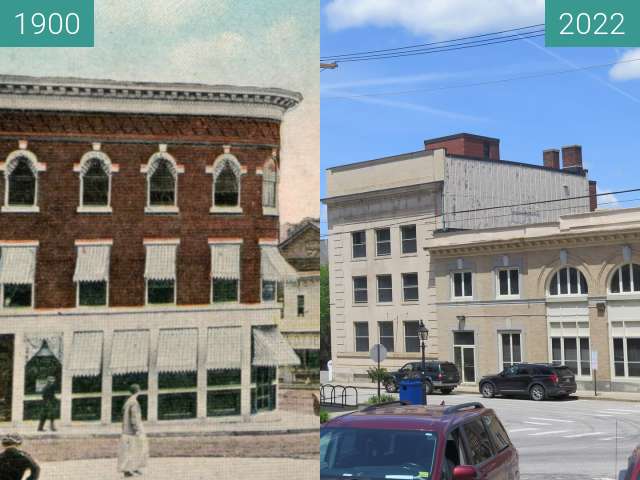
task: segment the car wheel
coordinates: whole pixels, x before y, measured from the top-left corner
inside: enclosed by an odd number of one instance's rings
[[[385,382],[384,386],[387,393],[397,393],[398,389],[396,382],[393,380],[389,380],[391,381]]]
[[[487,382],[487,383],[482,384],[480,389],[481,393],[484,398],[490,398],[494,397],[495,393],[495,388],[492,384]]]
[[[544,387],[540,385],[536,385],[532,386],[529,393],[530,393],[530,398],[535,401],[541,401],[545,399],[546,395],[546,393]]]
[[[431,382],[430,381],[426,381],[425,384],[425,391],[426,395],[431,395],[433,392],[433,386]]]
[[[453,389],[449,388],[443,388],[445,389],[441,389],[441,393],[445,395],[447,395],[451,393]]]

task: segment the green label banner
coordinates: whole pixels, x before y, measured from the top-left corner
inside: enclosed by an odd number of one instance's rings
[[[94,0],[0,0],[0,47],[94,47]]]

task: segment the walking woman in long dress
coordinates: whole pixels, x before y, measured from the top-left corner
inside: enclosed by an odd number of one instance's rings
[[[134,383],[130,388],[131,395],[123,407],[123,426],[118,459],[118,471],[126,477],[131,477],[135,475],[142,475],[141,469],[147,466],[149,455],[149,451],[148,440],[143,427],[141,408],[138,399],[140,392],[140,386]]]

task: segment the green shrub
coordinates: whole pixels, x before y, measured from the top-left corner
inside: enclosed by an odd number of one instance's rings
[[[380,367],[381,368],[372,367],[367,370],[367,374],[372,382],[377,384],[378,380],[382,383],[387,379],[390,375],[386,368]]]
[[[329,413],[325,410],[321,410],[320,413],[320,423],[326,423],[329,419]]]
[[[382,394],[378,397],[377,395],[370,397],[367,401],[368,404],[376,405],[377,404],[394,401],[397,399],[391,395],[386,394]]]

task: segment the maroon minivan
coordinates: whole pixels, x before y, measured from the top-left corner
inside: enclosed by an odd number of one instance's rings
[[[444,480],[519,480],[519,460],[517,451],[511,442],[502,424],[493,411],[476,402],[452,406],[433,406],[411,405],[401,402],[390,402],[338,417],[329,421],[321,428],[320,453],[320,472],[322,480],[352,479],[369,480],[413,480],[417,479]]]

